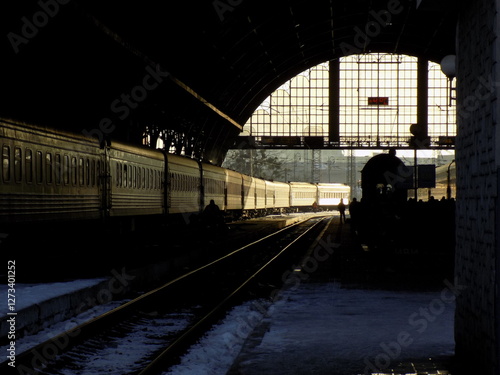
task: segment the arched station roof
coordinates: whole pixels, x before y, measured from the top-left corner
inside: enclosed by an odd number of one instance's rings
[[[450,0],[202,0],[194,1],[40,0],[29,2],[6,2],[0,6],[0,32],[3,38],[0,44],[2,67],[0,74],[1,89],[0,116],[79,131],[98,129],[103,120],[110,119],[113,124],[101,128],[122,138],[137,139],[146,125],[154,123],[163,128],[178,130],[202,145],[205,154],[198,157],[220,163],[227,149],[258,105],[280,85],[297,74],[319,63],[353,53],[382,52],[413,55],[438,62],[447,54],[454,54],[457,4]]]

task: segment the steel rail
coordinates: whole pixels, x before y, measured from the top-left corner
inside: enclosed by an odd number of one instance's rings
[[[63,354],[101,330],[117,324],[122,321],[124,316],[129,316],[140,306],[158,297],[177,284],[230,258],[242,252],[296,227],[310,220],[322,216],[315,216],[297,222],[237,249],[219,258],[169,281],[163,285],[129,301],[118,307],[103,314],[55,336],[21,353],[16,356],[16,369],[22,373],[38,373],[36,369],[43,370],[46,366],[53,358],[47,359],[43,358],[46,363],[40,361],[40,353],[56,348],[58,356]],[[0,373],[14,370],[6,361],[0,364]]]

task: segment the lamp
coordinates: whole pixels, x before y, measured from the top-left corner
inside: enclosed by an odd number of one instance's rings
[[[442,59],[440,64],[442,72],[450,79],[454,78],[456,74],[456,56],[454,55],[447,55]]]

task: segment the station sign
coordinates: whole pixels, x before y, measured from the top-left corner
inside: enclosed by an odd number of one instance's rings
[[[389,97],[368,97],[368,105],[379,106],[388,106],[389,104]]]

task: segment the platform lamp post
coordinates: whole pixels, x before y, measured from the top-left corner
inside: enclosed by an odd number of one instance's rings
[[[448,136],[449,120],[449,109],[452,104],[452,100],[456,100],[455,99],[452,94],[453,90],[452,83],[453,80],[456,75],[456,55],[447,55],[440,61],[441,71],[446,75],[447,79],[447,87],[449,91],[448,97],[448,101],[446,109],[446,131]]]
[[[448,100],[448,104],[446,114],[446,129],[448,132],[448,109],[451,105],[452,100],[455,99],[452,95],[453,88],[452,87],[452,81],[456,75],[456,55],[447,55],[441,60],[440,64],[442,72],[447,76],[448,80],[449,93]],[[451,199],[451,184],[450,169],[452,165],[455,161],[455,158],[449,165],[447,171],[447,200]]]

